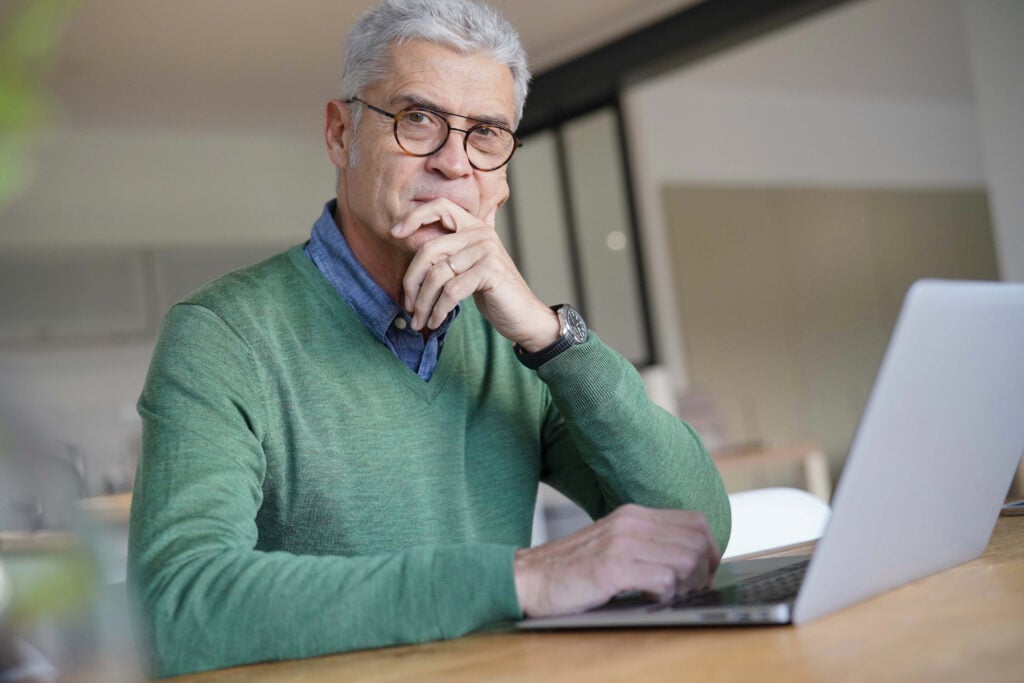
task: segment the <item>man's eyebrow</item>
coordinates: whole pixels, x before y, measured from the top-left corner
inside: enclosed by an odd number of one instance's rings
[[[432,110],[443,114],[461,117],[472,121],[490,125],[495,125],[512,130],[512,125],[510,121],[504,117],[499,115],[493,116],[483,114],[477,115],[462,114],[455,112],[449,112],[438,105],[423,97],[406,94],[395,96],[393,101],[396,107],[403,108],[414,106]]]

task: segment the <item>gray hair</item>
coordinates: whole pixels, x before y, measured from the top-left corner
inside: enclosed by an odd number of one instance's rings
[[[363,14],[350,32],[346,45],[344,70],[340,84],[340,98],[345,99],[360,96],[363,90],[388,77],[390,65],[391,44],[423,39],[464,53],[481,51],[490,55],[499,63],[508,66],[512,72],[517,125],[522,116],[530,78],[526,54],[516,31],[498,10],[488,5],[470,0],[384,0],[381,4]]]

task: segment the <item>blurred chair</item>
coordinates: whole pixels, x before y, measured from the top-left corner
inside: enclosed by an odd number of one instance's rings
[[[692,388],[678,397],[676,414],[690,424],[697,432],[711,454],[729,489],[744,488],[757,488],[782,483],[777,476],[784,473],[787,479],[793,475],[789,473],[798,468],[801,486],[826,503],[831,498],[831,480],[827,456],[821,444],[816,439],[804,439],[782,444],[766,443],[760,440],[738,441],[730,435],[727,423],[712,394],[704,390]]]
[[[830,514],[830,507],[817,496],[801,489],[780,487],[774,487],[733,493],[729,495],[732,512],[732,534],[723,556],[726,559],[817,540],[825,530]]]
[[[734,475],[754,477],[754,482],[761,478],[760,487],[756,482],[752,488],[763,488],[765,484],[784,483],[772,480],[779,473],[799,471],[799,485],[823,502],[831,500],[831,482],[827,457],[824,450],[818,442],[813,440],[803,440],[778,446],[750,445],[746,447],[712,452],[714,462],[728,485]]]

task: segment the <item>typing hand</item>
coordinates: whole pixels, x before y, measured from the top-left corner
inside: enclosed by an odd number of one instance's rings
[[[422,226],[436,223],[451,231],[424,244],[413,258],[403,280],[404,308],[412,314],[412,328],[437,328],[460,301],[473,295],[481,312],[500,334],[530,351],[540,350],[556,340],[559,330],[557,316],[533,294],[494,231],[494,210],[482,221],[450,200],[439,198],[419,206],[391,231],[394,236],[401,238],[412,234]]]
[[[640,591],[662,602],[692,590],[710,587],[721,554],[703,515],[696,512],[647,508],[635,505],[624,505],[606,517],[574,534],[544,545],[518,551],[515,560],[515,582],[521,608],[526,616],[536,617],[575,613],[600,605],[622,592]]]

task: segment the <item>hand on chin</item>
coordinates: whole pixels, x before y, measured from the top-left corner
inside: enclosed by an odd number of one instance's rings
[[[414,254],[420,250],[426,244],[440,237],[452,234],[452,231],[447,228],[439,221],[436,221],[419,226],[414,232],[398,240],[410,254]]]

